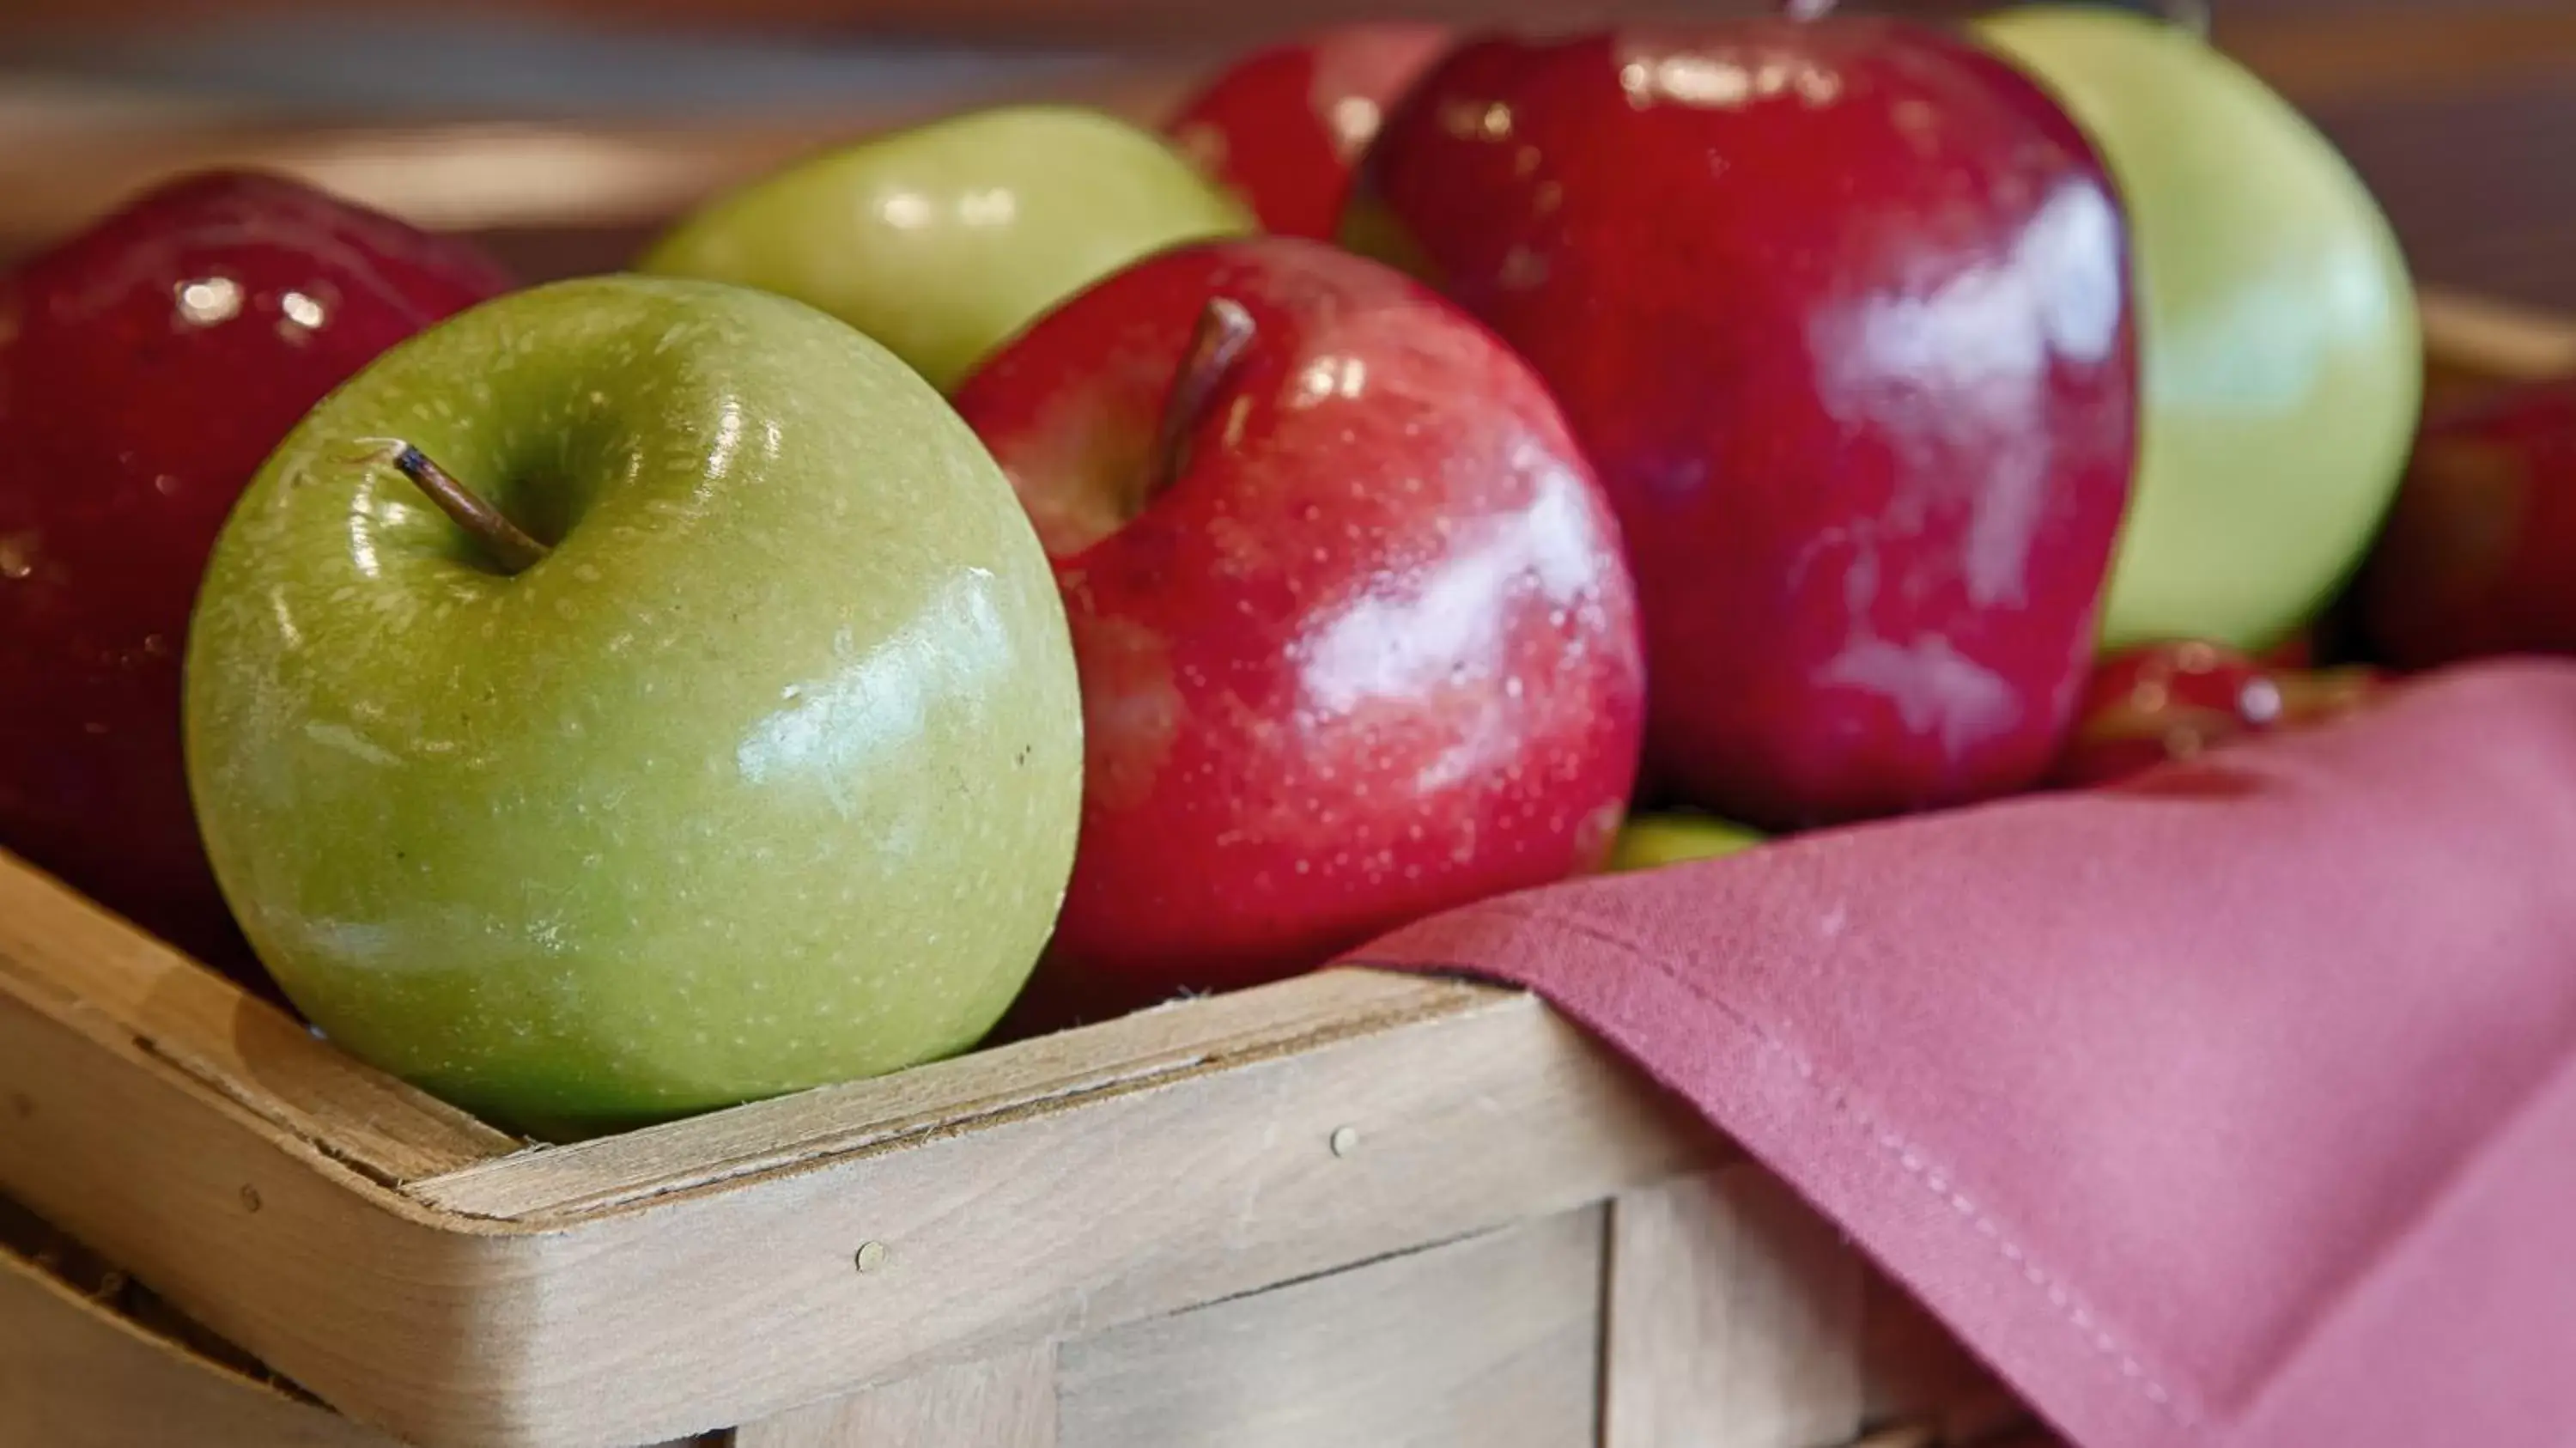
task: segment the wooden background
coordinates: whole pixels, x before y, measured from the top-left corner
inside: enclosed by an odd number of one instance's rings
[[[2219,40],[2316,116],[2379,193],[2426,278],[2576,312],[2576,0],[2215,0]],[[1029,69],[1032,46],[1073,47],[1090,55],[1090,68],[1036,69],[1044,84],[1153,116],[1214,56],[1260,37],[1261,27],[1390,12],[1386,0],[1306,0],[1292,9],[1219,0],[451,0],[438,13],[484,12],[520,23],[595,25],[632,34],[660,26],[711,36],[764,36],[796,47],[902,38],[992,49],[998,77]],[[259,155],[276,143],[302,156],[335,143],[299,120],[291,137],[258,116],[125,99],[127,108],[32,108],[0,90],[0,254],[75,222],[142,176],[187,158]],[[649,211],[694,186],[812,145],[817,139],[975,98],[980,81],[961,77],[947,93],[862,82],[823,110],[663,122],[631,112],[589,132],[596,159],[632,172],[608,213]],[[123,36],[214,36],[258,18],[294,23],[397,10],[385,0],[0,0],[0,53],[48,54]],[[459,179],[459,207],[498,206],[515,183],[543,202],[549,169],[576,162],[586,133],[556,120],[501,169]],[[1402,13],[1478,17],[1751,8],[1758,0],[1575,0],[1406,0]],[[360,137],[385,129],[380,117],[333,116],[327,134]],[[1886,0],[1872,8],[1958,12],[1967,0]]]

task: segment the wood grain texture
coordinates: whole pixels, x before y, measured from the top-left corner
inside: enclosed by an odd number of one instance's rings
[[[1723,1149],[1533,998],[1477,988],[1464,1009],[1358,1034],[1009,1109],[958,1128],[661,1196],[585,1218],[532,1216],[530,1280],[498,1285],[487,1314],[513,1323],[526,1368],[501,1385],[523,1440],[605,1443],[710,1421],[752,1421],[798,1403],[1024,1343],[1072,1339],[1402,1251],[1576,1208],[1715,1156]],[[544,1204],[479,1171],[476,1201],[534,1211]],[[1335,983],[1322,975],[1271,988],[1274,1009]],[[446,1435],[468,1443],[476,1420],[457,1417]],[[853,1253],[872,1241],[882,1254],[862,1273]],[[548,1186],[583,1198],[578,1179]]]
[[[0,1186],[136,1272],[177,1307],[350,1414],[432,1448],[604,1448],[738,1424],[945,1362],[1137,1320],[1585,1203],[1698,1160],[1714,1143],[1532,998],[1465,984],[1339,972],[985,1054],[981,1060],[647,1134],[591,1155],[532,1152],[387,1190],[419,1164],[394,1152],[436,1138],[384,1129],[384,1112],[343,1113],[270,1085],[278,1070],[357,1071],[296,1031],[231,1060],[217,1031],[179,1060],[169,1000],[222,1005],[237,1033],[262,1017],[228,985],[178,963],[52,886],[20,872],[6,880],[9,969],[0,973]],[[851,1254],[869,1240],[890,1251],[877,1272],[855,1271]],[[1327,1143],[1344,1127],[1358,1142],[1338,1156]]]
[[[508,1387],[520,1335],[482,1316],[509,1268],[484,1236],[444,1230],[378,1182],[107,1026],[103,1015],[72,1023],[25,1000],[9,977],[0,979],[0,1187],[134,1273],[189,1316],[356,1415],[426,1439],[448,1413],[454,1383]]]
[[[68,1027],[152,1056],[300,1141],[323,1143],[334,1158],[381,1181],[394,1182],[447,1172],[516,1148],[516,1140],[359,1063],[316,1039],[289,1016],[154,940],[13,857],[0,852],[0,988]],[[17,1086],[26,1102],[51,1094],[40,1081]]]
[[[190,1448],[399,1448],[393,1440],[259,1382],[226,1370],[93,1304],[17,1255],[0,1251],[0,1442],[25,1448],[130,1448],[140,1445],[186,1445]]]
[[[1372,1448],[1573,1448],[1594,1443],[1604,1213],[1592,1207],[1100,1334],[1062,1349],[1061,1448],[1318,1448],[1365,1444]]]
[[[1603,1448],[1801,1448],[1848,1441],[1864,1426],[1861,1362],[1863,1267],[1856,1252],[1777,1178],[1748,1163],[1623,1194],[1611,1207],[1604,1397]]]
[[[1348,969],[1250,991],[1179,1002],[1075,1031],[1021,1041],[905,1071],[586,1142],[478,1162],[412,1185],[415,1198],[449,1212],[536,1222],[575,1216],[854,1152],[898,1147],[916,1138],[1078,1105],[1089,1098],[1166,1084],[1328,1044],[1476,1011],[1505,998],[1505,992],[1461,982]]]
[[[160,179],[210,167],[253,167],[293,176],[429,228],[640,232],[657,227],[716,192],[822,148],[1005,96],[968,89],[933,102],[915,98],[876,105],[860,100],[826,114],[689,124],[651,120],[403,126],[280,127],[250,118],[172,126],[106,126],[48,131],[41,145],[10,146],[0,132],[0,258],[28,250],[77,228]],[[1136,119],[1156,119],[1173,105],[1197,68],[1138,64],[1006,97],[1079,103]]]
[[[2534,311],[2443,288],[2427,288],[2419,298],[2428,361],[2439,371],[2481,384],[2528,381],[2576,374],[2576,321],[2560,314]],[[2571,251],[2571,270],[2576,270],[2576,251]]]
[[[1054,1348],[1041,1344],[993,1357],[940,1367],[866,1391],[802,1408],[735,1430],[732,1448],[893,1448],[897,1445],[935,1445],[939,1448],[1057,1448],[1057,1368]]]

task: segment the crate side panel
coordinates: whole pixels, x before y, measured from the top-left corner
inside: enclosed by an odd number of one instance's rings
[[[1604,1213],[1597,1206],[1101,1334],[1062,1349],[1061,1448],[1185,1448],[1219,1442],[1234,1448],[1302,1448],[1325,1443],[1404,1445],[1408,1448],[1589,1448],[1596,1435]]]
[[[939,1448],[1057,1448],[1057,1360],[1053,1346],[1042,1343],[988,1358],[948,1365],[737,1429],[732,1448],[878,1448],[882,1445],[935,1445]]]
[[[187,1315],[353,1415],[441,1448],[491,1448],[514,1441],[511,1415],[531,1359],[542,1285],[529,1278],[530,1242],[445,1229],[414,1207],[232,1102],[208,1097],[201,1083],[129,1040],[121,1046],[64,1026],[0,991],[0,1189],[133,1273]]]
[[[1726,1146],[1678,1115],[1541,1003],[1500,994],[1475,1010],[1394,1030],[674,1198],[532,1238],[550,1256],[510,1407],[524,1436],[563,1448],[588,1448],[768,1417],[792,1407],[1020,1344],[1092,1334],[1400,1252],[1578,1208],[1721,1156]]]
[[[189,1444],[196,1448],[400,1448],[395,1440],[212,1364],[97,1307],[16,1254],[0,1251],[0,1443],[68,1448],[130,1448],[142,1444]]]
[[[1376,971],[1336,970],[1241,992],[1184,1001],[1080,1029],[1011,1043],[881,1077],[827,1087],[613,1136],[477,1164],[411,1186],[411,1195],[436,1209],[535,1223],[550,1223],[1044,1111],[1070,1110],[1089,1101],[1474,1010],[1508,997],[1495,988]]]
[[[1785,1184],[1756,1164],[1743,1164],[1626,1193],[1612,1204],[1604,1396],[1605,1448],[1653,1448],[1686,1441],[1712,1448],[1793,1448],[1849,1440],[1863,1427],[1863,1264],[1857,1252]]]

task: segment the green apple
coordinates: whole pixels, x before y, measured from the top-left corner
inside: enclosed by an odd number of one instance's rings
[[[883,343],[943,390],[1041,312],[1112,271],[1171,244],[1251,230],[1249,213],[1158,137],[1103,114],[1073,107],[1017,106],[970,113],[885,135],[794,164],[711,202],[654,244],[638,264],[641,271],[739,282],[795,297],[836,315]]]
[[[2303,624],[2351,572],[2389,504],[2406,460],[2421,401],[2422,353],[2408,271],[2390,225],[2362,183],[2323,135],[2255,77],[2186,30],[2106,7],[2043,5],[2002,11],[1980,22],[1983,36],[2054,92],[2095,141],[2122,191],[2132,225],[2144,382],[2140,468],[2108,595],[2103,640],[2110,648],[2169,638],[2207,638],[2258,651]]]
[[[1631,816],[1617,835],[1607,870],[1628,871],[1730,855],[1765,842],[1764,834],[1706,814],[1677,812]]]
[[[1075,670],[1058,591],[1031,527],[996,465],[941,397],[877,344],[801,303],[713,282],[616,277],[558,283],[476,307],[388,352],[311,412],[261,470],[222,531],[202,588],[186,655],[185,744],[199,821],[226,897],[279,984],[330,1038],[360,1057],[492,1119],[543,1134],[576,1135],[899,1068],[971,1046],[1012,1000],[1045,943],[1066,882],[1079,818],[1081,734]],[[507,521],[470,531],[433,503],[429,483],[451,477]],[[497,545],[513,522],[533,538],[531,566]]]

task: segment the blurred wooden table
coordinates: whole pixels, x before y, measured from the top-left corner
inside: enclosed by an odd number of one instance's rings
[[[2316,116],[2382,197],[2425,278],[2576,312],[2576,0],[2215,0],[2222,43]],[[1279,23],[1280,11],[1195,0],[453,0],[454,14],[483,10],[635,27],[654,20],[791,38],[792,45],[860,44],[856,37],[904,34],[1011,48],[1041,41],[1120,57],[1114,64],[1046,71],[1040,89],[1154,117],[1210,56],[1258,37],[1247,27]],[[720,120],[564,122],[488,128],[435,194],[401,198],[431,222],[475,226],[479,217],[541,215],[552,198],[569,214],[620,216],[638,224],[719,182],[830,138],[992,95],[966,78],[941,93],[858,85],[867,94],[817,110]],[[157,95],[138,96],[129,114],[94,101],[44,106],[0,93],[0,255],[66,227],[155,173],[210,160],[272,159],[364,193],[388,151],[421,143],[405,129],[363,122],[284,128],[230,108],[190,110]],[[58,29],[73,17],[94,25],[161,26],[252,13],[346,17],[400,6],[317,0],[85,0],[77,7],[42,0],[33,8],[0,4],[0,43]],[[1563,0],[1410,0],[1404,10],[1452,15],[1568,14]],[[1583,11],[1755,9],[1757,0],[1586,0]],[[1307,0],[1293,23],[1383,11],[1379,0]],[[1969,0],[1891,0],[1877,7],[1959,13]]]

